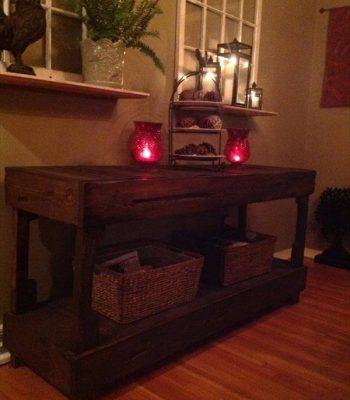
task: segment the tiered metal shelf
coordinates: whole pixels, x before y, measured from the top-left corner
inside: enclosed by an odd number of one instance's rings
[[[222,143],[222,135],[225,131],[224,124],[222,129],[213,129],[194,127],[179,127],[177,121],[177,111],[187,112],[191,115],[198,113],[205,115],[216,114],[223,120],[225,115],[233,115],[239,117],[273,116],[275,117],[278,113],[270,111],[232,106],[221,102],[205,101],[189,101],[171,101],[169,107],[169,165],[175,165],[177,160],[196,161],[203,161],[210,162],[213,164],[220,164],[225,157],[222,153],[223,148]],[[175,137],[173,137],[178,134],[195,135],[218,135],[218,155],[177,154],[176,153],[176,149],[174,149]]]

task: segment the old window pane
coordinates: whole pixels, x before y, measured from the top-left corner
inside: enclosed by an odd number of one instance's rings
[[[255,11],[256,1],[254,0],[244,0],[243,13],[243,19],[253,23],[255,22]]]
[[[226,4],[226,12],[235,16],[240,17],[241,1],[242,0],[228,0]]]
[[[184,72],[186,73],[190,71],[196,71],[198,68],[198,64],[197,59],[193,51],[186,50],[185,53],[184,64]]]
[[[253,45],[254,33],[254,29],[249,26],[245,25],[243,25],[242,32],[242,42],[251,45]]]
[[[220,41],[221,23],[221,17],[220,15],[208,10],[207,15],[207,22],[206,43],[206,47],[205,45],[206,50],[213,52],[216,52],[217,46],[217,45]]]
[[[185,32],[185,45],[190,46],[196,48],[200,48],[201,46],[202,19],[202,8],[198,6],[194,5],[190,3],[187,3],[186,6]]]
[[[225,43],[230,42],[232,42],[234,38],[238,38],[239,24],[237,21],[227,18],[226,19],[225,39]]]
[[[53,14],[52,19],[52,68],[58,70],[75,73],[81,73],[81,55],[80,51],[81,29],[81,25],[79,21],[75,19]]]
[[[223,8],[223,0],[208,0],[207,3],[210,6],[214,7],[219,10],[222,10]]]

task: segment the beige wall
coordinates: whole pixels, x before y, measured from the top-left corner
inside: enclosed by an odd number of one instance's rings
[[[17,165],[126,164],[130,162],[128,144],[133,128],[132,121],[136,119],[149,119],[167,122],[167,108],[172,85],[174,52],[176,0],[160,0],[165,15],[156,18],[155,24],[160,31],[162,40],[152,43],[166,65],[166,77],[157,72],[148,60],[134,52],[129,52],[126,70],[125,87],[151,93],[149,100],[121,100],[117,102],[62,94],[44,93],[1,87],[0,100],[0,317],[9,304],[10,267],[13,254],[12,217],[11,210],[5,207],[3,193],[4,167]],[[322,77],[326,20],[327,16],[318,14],[319,6],[333,5],[341,1],[293,0],[264,0],[260,60],[258,83],[265,89],[265,108],[279,112],[279,117],[257,118],[247,121],[234,119],[233,124],[248,124],[251,128],[250,140],[252,151],[250,163],[315,168],[318,172],[318,192],[327,184],[346,185],[349,181],[349,160],[345,152],[349,147],[349,109],[335,109],[322,110],[318,108],[320,82]],[[259,230],[276,234],[279,239],[278,248],[290,247],[294,226],[294,201],[285,200],[251,207],[250,225]],[[45,273],[45,269],[50,256],[36,245],[32,256],[36,278]],[[342,158],[334,158],[330,143],[336,143],[343,152]],[[342,167],[338,175],[330,171],[328,157],[332,159],[331,170]],[[34,241],[38,242],[39,228],[34,226]],[[317,245],[316,241],[311,236],[310,243]],[[44,241],[43,247],[51,247]]]
[[[319,108],[325,61],[326,38],[328,22],[328,13],[320,14],[319,8],[336,7],[350,5],[350,0],[264,0],[259,71],[258,82],[265,90],[265,102],[264,107],[278,112],[280,116],[273,118],[255,118],[256,129],[250,136],[253,152],[251,162],[274,165],[302,167],[316,170],[317,174],[315,194],[310,197],[310,206],[307,239],[307,246],[311,248],[322,249],[327,245],[319,233],[319,227],[314,220],[314,213],[320,193],[328,186],[349,187],[350,181],[350,108]],[[290,248],[293,232],[295,205],[291,200],[267,204],[262,204],[253,208],[250,220],[253,226],[268,232],[273,232],[278,236],[278,249]]]
[[[311,199],[311,210],[313,211],[317,203],[320,193],[328,187],[350,187],[350,107],[328,108],[320,108],[321,88],[322,88],[325,59],[326,41],[328,21],[328,14],[317,13],[314,28],[314,39],[312,59],[312,71],[310,83],[310,94],[308,104],[307,134],[305,138],[305,157],[304,164],[306,168],[317,169],[318,175],[315,193]],[[323,248],[326,244],[321,236],[317,225],[311,211],[309,228],[309,247]],[[315,8],[350,6],[350,0],[317,0]]]
[[[304,167],[304,145],[307,132],[307,107],[311,69],[311,55],[313,39],[313,30],[316,13],[314,1],[294,0],[264,0],[263,5],[260,56],[258,78],[258,84],[264,88],[264,109],[279,112],[277,117],[255,118],[252,123],[254,128],[250,135],[250,141],[252,149],[251,163],[291,167]],[[260,231],[275,234],[278,238],[277,249],[290,248],[294,234],[295,212],[296,208],[294,200],[283,200],[251,206],[250,219],[251,226]]]
[[[18,88],[1,87],[0,100],[0,321],[4,310],[9,306],[10,267],[13,256],[13,222],[11,210],[4,203],[4,166],[97,164],[101,165],[130,164],[129,145],[130,137],[133,131],[133,121],[139,119],[167,122],[168,104],[173,82],[176,11],[176,1],[160,0],[164,14],[154,19],[154,24],[160,30],[161,40],[154,39],[151,44],[166,65],[166,76],[158,72],[147,58],[134,51],[130,51],[127,57],[124,88],[150,92],[150,98],[146,100],[121,100],[117,102],[55,93],[40,93]],[[31,257],[35,277],[39,279],[44,275],[49,255],[35,244]],[[37,241],[39,228],[34,224],[34,241]],[[49,245],[45,243],[42,247]]]

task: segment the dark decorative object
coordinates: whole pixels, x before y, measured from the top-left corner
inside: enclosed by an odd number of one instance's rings
[[[326,239],[332,240],[330,247],[314,258],[317,263],[325,264],[347,269],[350,269],[350,254],[343,248],[342,240],[346,235],[350,233],[350,188],[328,188],[322,192],[315,213],[316,221],[321,224],[322,233]]]
[[[247,91],[247,96],[248,106],[249,108],[258,109],[262,109],[263,99],[263,89],[258,87],[256,83],[254,81],[251,86]]]
[[[217,53],[218,59],[221,58],[228,60],[228,64],[225,69],[229,66],[233,69],[233,77],[227,76],[222,91],[223,92],[232,88],[232,96],[231,105],[245,107],[247,106],[247,91],[249,87],[251,67],[251,62],[252,46],[239,42],[236,38],[231,42],[218,44],[217,49]],[[233,84],[231,83],[233,78]]]
[[[250,155],[250,149],[248,139],[249,128],[227,128],[228,135],[228,139],[224,151],[227,160],[232,164],[239,164],[243,163],[249,159]]]
[[[134,121],[135,129],[135,134],[132,140],[131,148],[134,159],[141,165],[152,165],[160,161],[162,156],[161,131],[162,123],[150,122],[138,121]]]
[[[46,22],[45,11],[42,7],[39,0],[18,0],[16,3],[16,10],[8,18],[4,13],[2,9],[0,13],[0,49],[11,51],[15,58],[15,63],[10,65],[6,71],[30,75],[35,75],[33,68],[24,64],[22,60],[22,55],[28,46],[43,37],[46,29]]]

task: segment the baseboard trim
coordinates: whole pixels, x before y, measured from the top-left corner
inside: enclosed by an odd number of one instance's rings
[[[273,254],[277,258],[279,258],[285,260],[289,260],[291,256],[291,248],[287,249],[285,249],[277,252]],[[304,256],[307,258],[311,258],[312,259],[318,254],[322,251],[314,249],[309,248],[305,248],[304,252]]]

